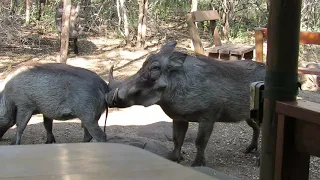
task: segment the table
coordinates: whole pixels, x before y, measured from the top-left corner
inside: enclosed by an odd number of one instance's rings
[[[127,145],[114,143],[71,143],[69,144],[42,144],[32,145],[0,146],[0,154],[1,158],[0,169],[0,179],[31,180],[48,180],[52,179],[75,180],[124,180],[128,179],[133,180],[193,180],[197,179],[206,180],[217,180],[214,178],[189,168],[163,158],[145,150],[135,147]]]
[[[275,174],[275,179],[305,180],[309,180],[309,171],[310,155],[316,156],[320,157],[320,104],[302,100],[296,100],[298,101],[286,102],[278,101],[276,105],[276,111],[278,115],[277,140],[276,151]]]

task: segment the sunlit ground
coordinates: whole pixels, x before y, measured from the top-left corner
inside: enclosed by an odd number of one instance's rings
[[[133,106],[129,108],[120,109],[114,110],[108,113],[107,123],[106,124],[107,126],[118,125],[124,125],[122,126],[131,125],[146,125],[162,121],[168,122],[172,122],[171,118],[168,117],[162,110],[159,106],[155,105],[145,108],[141,106]],[[37,115],[34,115],[31,119],[28,124],[35,124],[43,122],[43,119],[41,114]],[[54,123],[75,122],[80,123],[80,119],[70,119],[72,120],[62,121],[55,120]],[[105,111],[101,116],[99,122],[99,126],[104,126],[105,118]],[[16,129],[16,126],[11,127]],[[111,110],[110,108],[109,111]]]

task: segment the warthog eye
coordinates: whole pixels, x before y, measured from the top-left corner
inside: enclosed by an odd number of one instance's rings
[[[159,78],[161,74],[161,70],[159,66],[154,66],[150,69],[149,74],[149,75],[148,79],[152,81],[156,81],[158,78],[159,80]]]

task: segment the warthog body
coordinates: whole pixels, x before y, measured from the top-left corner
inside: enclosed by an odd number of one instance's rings
[[[0,139],[9,128],[16,124],[16,136],[12,139],[12,144],[20,144],[22,134],[32,115],[37,114],[43,114],[44,118],[44,125],[47,131],[47,143],[54,143],[55,139],[52,133],[52,123],[53,119],[60,120],[66,120],[74,118],[79,118],[84,125],[84,142],[89,142],[93,138],[100,142],[106,141],[106,135],[101,129],[98,124],[99,119],[104,110],[107,110],[105,95],[108,91],[108,84],[100,78],[96,73],[85,69],[64,64],[55,63],[49,64],[39,64],[22,66],[8,76],[5,80],[3,89],[1,93],[0,110]]]
[[[168,43],[161,48],[160,52],[156,54],[152,54],[147,58],[142,67],[136,74],[122,81],[114,81],[111,67],[109,84],[110,90],[108,97],[108,101],[109,107],[116,107],[123,108],[135,105],[142,105],[146,107],[155,104],[160,105],[164,112],[173,119],[173,133],[174,149],[168,158],[179,162],[182,158],[181,153],[181,149],[188,126],[188,122],[199,122],[199,127],[198,134],[195,142],[197,150],[197,154],[192,166],[196,166],[205,165],[205,159],[204,152],[215,122],[238,122],[244,120],[253,128],[253,135],[251,144],[247,147],[246,152],[249,152],[257,148],[258,139],[260,130],[258,125],[250,118],[250,83],[264,80],[265,72],[265,65],[263,64],[248,60],[240,61],[219,61],[205,57],[196,57],[180,52],[175,52],[176,41]]]

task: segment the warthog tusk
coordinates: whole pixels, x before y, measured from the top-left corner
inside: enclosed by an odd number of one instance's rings
[[[118,92],[119,88],[115,88],[117,89],[115,90],[112,98],[112,103],[115,101],[116,97],[118,94]]]

